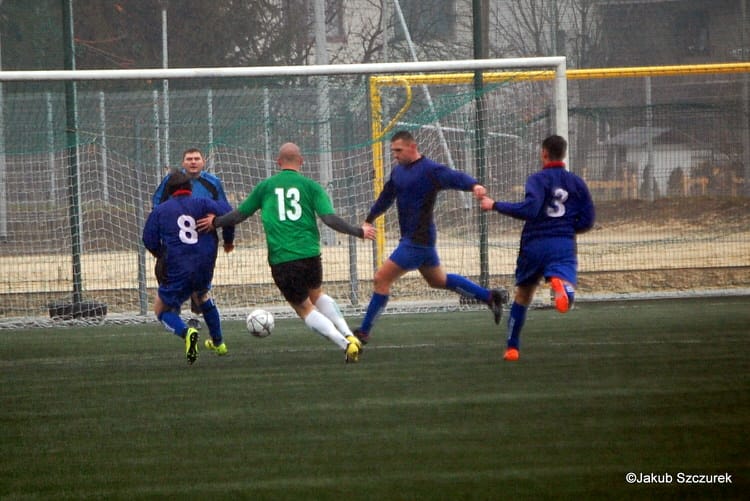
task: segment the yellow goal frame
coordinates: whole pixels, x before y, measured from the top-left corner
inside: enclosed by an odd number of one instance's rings
[[[371,134],[374,177],[373,182],[373,194],[376,199],[384,187],[385,159],[384,142],[385,137],[409,108],[412,102],[412,85],[447,84],[471,84],[474,80],[475,74],[471,72],[459,72],[457,73],[375,75],[370,77],[369,88],[371,108]],[[750,73],[750,62],[708,64],[604,68],[594,69],[569,69],[565,71],[565,80],[573,80],[615,78],[634,78],[693,75],[703,74]],[[557,77],[555,70],[538,70],[508,71],[488,71],[482,73],[483,84],[500,83],[511,80],[524,81],[533,81],[550,80]],[[387,124],[383,126],[383,117],[381,88],[403,86],[405,94],[404,104]],[[376,262],[379,266],[384,260],[385,237],[384,233],[385,223],[382,216],[375,222],[378,232],[376,243]]]

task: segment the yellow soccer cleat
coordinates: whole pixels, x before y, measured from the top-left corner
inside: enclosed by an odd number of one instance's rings
[[[346,340],[349,342],[346,348],[345,353],[345,363],[356,363],[362,350],[362,344],[358,338],[352,335],[346,337]]]
[[[185,340],[186,351],[186,356],[188,363],[192,365],[198,357],[198,343],[199,335],[198,330],[192,327],[189,327],[186,333]]]
[[[223,342],[216,347],[211,339],[207,339],[204,343],[204,346],[208,349],[214,351],[217,355],[222,356],[227,354],[228,350],[226,344]]]

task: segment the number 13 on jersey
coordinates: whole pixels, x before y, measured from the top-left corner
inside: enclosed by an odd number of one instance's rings
[[[274,190],[277,198],[278,215],[279,221],[284,221],[288,220],[295,221],[299,219],[302,215],[302,208],[300,204],[300,191],[295,187],[286,189],[279,187]]]

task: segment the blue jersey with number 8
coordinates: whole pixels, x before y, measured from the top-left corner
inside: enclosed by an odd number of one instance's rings
[[[154,208],[147,220],[143,232],[143,241],[146,248],[153,254],[159,256],[166,254],[166,269],[170,284],[177,280],[184,280],[196,272],[208,276],[210,282],[217,255],[218,239],[216,232],[199,233],[197,229],[197,220],[212,212],[218,216],[231,211],[231,206],[225,202],[185,195],[180,195],[171,198]],[[233,238],[234,229],[232,226],[230,238]]]

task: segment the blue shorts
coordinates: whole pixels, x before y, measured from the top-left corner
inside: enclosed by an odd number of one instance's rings
[[[392,253],[389,258],[400,267],[405,270],[416,270],[424,266],[431,267],[436,267],[440,265],[440,261],[435,246],[427,246],[415,244],[411,242],[402,240],[397,247]]]
[[[526,244],[521,248],[517,259],[515,275],[516,285],[536,285],[542,277],[546,279],[553,277],[558,277],[575,285],[577,281],[577,256],[576,241],[568,238],[561,238],[557,239],[538,239]]]
[[[164,304],[175,310],[179,311],[183,303],[194,293],[205,294],[211,289],[211,284],[213,276],[213,266],[205,268],[208,271],[195,270],[191,273],[185,273],[175,277],[171,274],[167,283],[159,285],[158,294]]]

